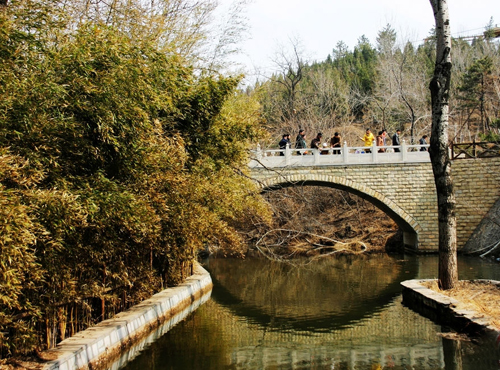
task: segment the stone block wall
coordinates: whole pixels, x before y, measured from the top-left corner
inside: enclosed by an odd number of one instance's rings
[[[294,186],[302,184],[325,186],[346,190],[367,199],[386,212],[405,232],[405,244],[416,251],[423,253],[428,252],[436,252],[438,247],[438,229],[437,200],[431,163],[377,164],[341,166],[289,167],[269,169],[255,168],[251,169],[251,175],[264,188],[276,188],[282,186]],[[459,249],[463,247],[479,223],[500,196],[499,186],[500,174],[500,158],[483,159],[457,160],[452,163],[452,172],[457,202],[457,240]]]
[[[479,224],[500,197],[500,158],[484,158],[480,159],[463,159],[452,161],[452,174],[457,204],[456,212],[457,218],[457,241],[459,249],[465,245]]]

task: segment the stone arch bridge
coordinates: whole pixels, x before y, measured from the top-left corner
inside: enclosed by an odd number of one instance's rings
[[[338,155],[330,150],[322,152],[308,149],[308,153],[298,154],[299,150],[276,150],[258,151],[249,166],[251,177],[266,191],[293,186],[312,185],[329,187],[348,191],[369,201],[382,210],[395,221],[403,232],[405,248],[418,253],[436,252],[438,248],[438,228],[437,199],[433,174],[428,152],[402,145],[401,151],[378,153],[374,150],[367,154],[365,148],[348,148],[344,146]],[[477,158],[456,160],[452,162],[452,175],[457,203],[457,235],[458,249],[462,250],[477,228],[500,197],[500,158]]]

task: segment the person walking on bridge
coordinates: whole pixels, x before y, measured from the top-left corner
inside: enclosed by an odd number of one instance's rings
[[[382,148],[378,149],[378,152],[381,153],[385,152],[384,143],[384,132],[379,130],[378,135],[376,138],[376,142],[377,146],[378,146]]]
[[[401,130],[397,129],[395,134],[392,137],[392,145],[395,146],[400,146],[400,136]],[[394,148],[394,152],[400,152],[400,148]]]
[[[320,149],[321,145],[322,133],[318,133],[316,137],[311,141],[311,143],[310,147],[313,149],[321,150]]]
[[[341,154],[340,150],[341,146],[341,137],[338,132],[335,132],[333,137],[331,138],[330,145],[334,150],[333,149],[333,154]]]
[[[419,144],[421,145],[427,145],[427,141],[426,140],[428,136],[427,135],[423,135],[421,139],[419,140]],[[422,146],[420,149],[420,151],[428,151],[428,148],[424,146]]]
[[[290,139],[290,134],[283,134],[281,141],[279,143],[279,148],[280,150],[285,150],[287,149],[287,145],[289,145],[291,144]],[[284,156],[286,154],[282,151],[280,152],[280,156]]]
[[[303,149],[307,148],[307,145],[305,140],[306,134],[305,135],[305,130],[301,129],[300,128],[299,133],[296,138],[295,148],[298,149]],[[296,154],[301,155],[302,155],[301,151],[300,151]],[[306,152],[303,153],[306,154]]]
[[[375,138],[373,134],[370,129],[371,128],[367,128],[366,131],[365,135],[361,138],[360,136],[360,138],[364,143],[365,148],[365,152],[367,153],[371,153],[371,150],[369,149],[373,144],[373,140],[374,142]]]

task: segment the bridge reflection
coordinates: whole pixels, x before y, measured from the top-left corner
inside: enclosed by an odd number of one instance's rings
[[[265,260],[251,260],[233,261],[222,259],[210,260],[206,267],[214,278],[213,303],[221,306],[216,320],[225,328],[222,337],[233,338],[229,347],[232,369],[284,369],[377,368],[397,366],[410,366],[414,368],[436,369],[445,367],[445,360],[441,339],[435,335],[438,327],[400,304],[400,281],[418,275],[418,264],[382,255],[372,255],[367,258],[358,255],[326,260],[302,267],[271,263]]]
[[[400,282],[418,276],[418,266],[401,263],[396,259],[383,255],[370,255],[369,257],[359,256],[346,256],[338,258],[315,261],[313,265],[300,267],[279,263],[274,263],[261,259],[234,260],[222,259],[211,259],[206,266],[214,281],[213,296],[220,303],[228,306],[235,315],[241,316],[272,331],[290,330],[297,331],[322,332],[349,327],[378,312],[393,301],[401,292]],[[257,285],[258,289],[248,289]]]

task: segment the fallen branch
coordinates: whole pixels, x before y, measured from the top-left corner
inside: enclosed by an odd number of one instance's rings
[[[332,249],[339,245],[344,246],[344,248],[339,249],[320,255],[323,256],[327,256],[341,252],[355,252],[352,248],[350,249],[346,247],[355,244],[359,244],[362,252],[368,251],[368,247],[361,241],[356,241],[347,243],[339,241],[335,239],[313,233],[287,229],[274,229],[266,232],[262,236],[255,244],[255,247],[268,259],[286,261],[299,252],[300,247],[306,245],[315,247],[312,249],[306,250],[305,253],[308,254],[311,252],[326,249]],[[284,239],[279,243],[268,245],[263,243],[264,239],[272,233],[276,233],[278,232],[284,232],[289,234],[289,239],[294,239],[301,235],[306,235],[319,238],[332,243],[334,245],[326,245],[313,242],[307,238],[305,238],[308,244],[302,243],[294,246],[296,250],[284,256],[277,254],[270,249],[284,246]]]

